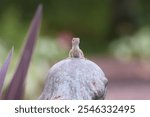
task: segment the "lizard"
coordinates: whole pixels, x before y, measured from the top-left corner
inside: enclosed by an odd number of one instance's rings
[[[84,56],[83,51],[81,50],[79,46],[80,42],[80,38],[73,38],[72,41],[72,47],[70,51],[69,52],[69,58],[82,58],[83,60]]]

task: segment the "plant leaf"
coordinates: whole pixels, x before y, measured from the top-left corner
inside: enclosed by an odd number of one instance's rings
[[[37,38],[40,28],[41,21],[42,15],[42,5],[39,5],[36,12],[34,17],[31,23],[28,34],[27,39],[22,55],[18,66],[8,89],[6,93],[5,99],[21,99],[23,94],[24,86],[25,79],[27,74],[28,70],[32,55]]]
[[[0,98],[2,94],[2,89],[4,82],[7,71],[11,60],[14,48],[12,48],[7,57],[4,64],[3,65],[0,71]]]

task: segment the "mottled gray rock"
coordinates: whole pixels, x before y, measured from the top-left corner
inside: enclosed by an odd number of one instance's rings
[[[39,99],[44,100],[55,100],[57,99],[62,100],[60,99],[69,100],[85,100],[104,99],[105,97],[108,82],[103,72],[98,65],[91,61],[86,59],[74,58],[69,58],[59,62],[52,66],[52,67],[49,71],[47,79],[45,83],[45,86],[43,91]]]

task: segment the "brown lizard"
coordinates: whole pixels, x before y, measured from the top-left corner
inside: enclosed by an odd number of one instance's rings
[[[72,41],[72,47],[69,53],[69,57],[72,58],[84,58],[84,55],[82,51],[79,46],[80,42],[80,39],[78,38],[73,38]]]

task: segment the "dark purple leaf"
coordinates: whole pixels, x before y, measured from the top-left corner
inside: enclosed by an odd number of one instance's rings
[[[0,96],[1,98],[3,84],[4,84],[5,77],[10,63],[12,56],[13,52],[13,48],[12,48],[7,57],[4,64],[3,65],[0,71]]]
[[[5,99],[21,99],[23,94],[24,86],[25,79],[27,74],[28,70],[32,55],[34,47],[36,42],[40,27],[42,14],[42,5],[39,5],[36,12],[34,17],[31,23],[27,38],[26,40],[27,40],[22,54],[20,62],[18,66],[11,82],[9,88],[8,86],[8,90],[7,90]]]

